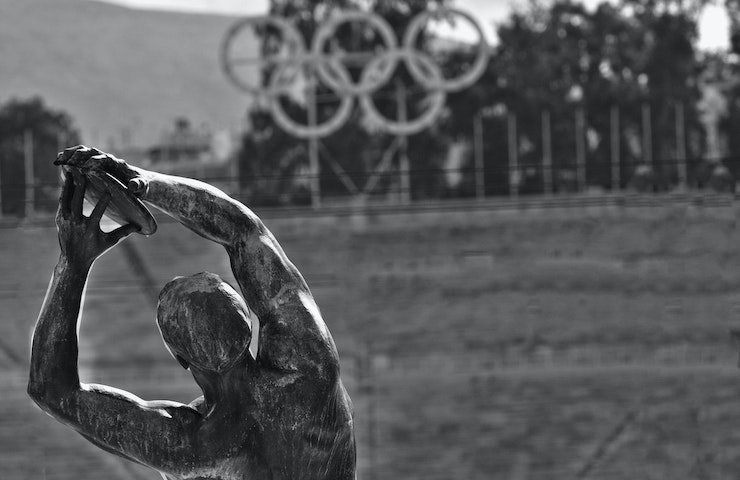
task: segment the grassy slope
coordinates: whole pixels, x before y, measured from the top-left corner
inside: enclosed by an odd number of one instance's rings
[[[81,127],[88,142],[104,143],[112,136],[120,140],[120,129],[129,128],[135,141],[154,140],[178,115],[186,115],[196,125],[206,122],[215,128],[238,126],[248,100],[229,84],[220,71],[218,53],[222,36],[235,19],[226,17],[132,10],[112,5],[84,0],[0,0],[0,102],[12,97],[40,95],[53,107],[67,110]]]
[[[325,232],[309,225],[267,219],[287,252],[307,278],[339,346],[350,391],[356,403],[361,466],[373,466],[377,478],[488,478],[496,474],[524,478],[570,478],[596,454],[591,478],[730,478],[740,465],[734,446],[738,439],[730,426],[738,421],[737,400],[740,391],[725,331],[738,320],[740,271],[739,232],[734,219],[703,215],[688,216],[667,210],[651,217],[628,214],[611,218],[534,216],[516,219],[492,215],[472,221],[454,220],[454,214],[424,225],[372,218],[366,231],[354,231],[340,220],[324,222]],[[146,398],[161,397],[184,401],[196,394],[189,380],[163,350],[153,322],[154,309],[119,251],[112,251],[95,267],[81,337],[86,377],[130,389]],[[28,328],[40,304],[57,248],[52,228],[0,230],[0,270],[22,272],[3,279],[0,325],[16,356],[25,358]],[[539,358],[542,352],[569,357],[585,350],[637,352],[636,362],[675,347],[698,347],[711,352],[717,364],[697,370],[636,367],[551,368],[505,372],[490,369],[496,358]],[[153,238],[135,237],[132,242],[148,262],[158,285],[176,275],[208,270],[230,277],[223,249],[164,221]],[[358,364],[358,350],[369,346],[376,354],[370,368]],[[372,377],[370,390],[358,388],[358,373]],[[48,456],[58,459],[53,440]]]

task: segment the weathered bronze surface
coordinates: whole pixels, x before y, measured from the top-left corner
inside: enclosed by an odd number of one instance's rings
[[[55,163],[68,168],[56,220],[61,252],[34,331],[28,393],[42,409],[101,448],[154,469],[171,479],[348,480],[355,478],[355,450],[351,402],[340,380],[338,352],[304,279],[260,219],[246,207],[207,183],[139,169],[98,150],[80,146],[64,150]],[[106,234],[99,229],[99,221],[111,200],[109,195],[103,195],[89,218],[81,213],[86,182],[84,172],[92,169],[112,174],[148,204],[155,206],[201,236],[224,246],[244,298],[216,275],[205,273],[173,279],[160,293],[157,320],[168,349],[183,366],[189,369],[204,395],[187,405],[163,401],[144,401],[127,392],[105,386],[80,383],[78,373],[78,328],[85,286],[93,261],[139,227],[130,224]],[[259,317],[260,333],[256,359],[249,352],[251,333],[247,305]]]

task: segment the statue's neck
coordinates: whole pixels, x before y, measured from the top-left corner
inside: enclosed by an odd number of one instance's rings
[[[240,401],[241,397],[239,392],[244,390],[240,386],[244,380],[240,376],[237,368],[231,370],[223,374],[202,371],[196,368],[191,367],[191,372],[196,382],[203,391],[205,412],[209,413],[216,408],[229,410],[233,404]]]
[[[191,372],[196,382],[203,392],[205,412],[209,412],[218,405],[223,404],[225,400],[228,396],[228,392],[224,391],[225,384],[223,376],[209,372],[203,372],[191,367]]]

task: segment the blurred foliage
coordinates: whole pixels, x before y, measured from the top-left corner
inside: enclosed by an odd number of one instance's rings
[[[26,151],[32,155],[34,180],[36,184],[34,191],[36,209],[53,210],[56,206],[57,198],[58,169],[52,165],[49,159],[54,159],[57,152],[66,147],[80,143],[79,135],[70,116],[65,112],[49,108],[39,96],[28,99],[12,99],[0,106],[0,182],[2,214],[24,216],[26,202],[30,201],[24,180],[26,176],[25,167],[25,157]]]
[[[689,158],[701,155],[701,133],[695,105],[699,97],[697,77],[702,67],[695,50],[698,10],[703,2],[680,2],[641,0],[624,0],[618,3],[603,3],[593,10],[578,2],[559,0],[552,3],[531,2],[527,8],[513,13],[498,29],[499,44],[493,53],[487,74],[474,87],[456,97],[451,116],[452,128],[469,128],[458,119],[470,118],[481,107],[496,105],[501,113],[512,112],[516,117],[519,136],[520,164],[529,175],[522,188],[542,191],[542,111],[548,111],[551,119],[553,168],[556,188],[569,189],[567,182],[575,168],[575,110],[582,107],[586,117],[585,140],[588,161],[587,184],[607,188],[610,184],[610,141],[611,107],[619,108],[621,169],[625,173],[631,172],[643,157],[641,138],[643,105],[650,105],[653,143],[651,153],[660,170],[659,175],[668,183],[676,174],[676,148],[675,117],[677,103],[684,104],[688,142],[686,146]],[[486,152],[487,172],[502,172],[488,182],[494,193],[505,191],[507,158],[505,154],[507,146],[502,117],[487,120]]]
[[[506,194],[509,182],[507,122],[516,117],[519,163],[523,175],[520,193],[543,191],[542,150],[543,111],[549,112],[551,126],[553,175],[556,191],[574,189],[576,137],[575,114],[580,108],[585,114],[584,144],[586,148],[588,186],[609,188],[611,184],[611,132],[612,108],[618,109],[621,187],[630,186],[631,176],[646,158],[653,158],[652,190],[667,189],[676,182],[678,145],[676,130],[677,106],[683,105],[685,122],[684,148],[691,171],[699,169],[704,147],[704,131],[699,121],[700,78],[706,67],[706,59],[696,50],[698,16],[708,0],[619,0],[588,9],[579,0],[531,0],[497,27],[498,45],[492,49],[490,63],[482,78],[469,89],[448,95],[447,111],[434,128],[408,138],[412,170],[429,174],[412,175],[412,198],[473,195],[472,147],[467,149],[463,168],[465,180],[453,188],[445,184],[442,174],[451,143],[473,144],[473,120],[483,113],[483,138],[487,195]],[[272,0],[270,13],[296,21],[306,41],[310,40],[318,24],[336,9],[366,9],[385,17],[400,39],[409,21],[417,12],[455,2],[319,0],[287,1]],[[254,123],[263,126],[246,136],[241,165],[249,184],[256,175],[269,173],[274,178],[290,178],[299,165],[307,166],[306,149],[285,163],[279,159],[304,143],[278,130],[265,110],[250,111]],[[353,172],[359,187],[378,162],[391,137],[368,129],[357,111],[354,117],[337,133],[321,141],[332,156],[347,172]],[[401,66],[392,81],[374,96],[377,107],[392,118],[395,106],[394,87],[401,81],[410,93],[418,89]],[[379,44],[377,36],[359,36],[350,26],[338,29],[335,43],[349,50],[371,50]],[[471,61],[471,52],[461,49],[441,58],[445,77]],[[296,192],[296,184],[285,180],[261,186],[271,191],[274,203],[291,202],[289,191]],[[337,178],[326,174],[320,182],[324,195],[347,193]],[[643,116],[649,107],[652,144],[643,144]],[[293,118],[305,118],[305,112],[299,103],[285,100]],[[337,101],[327,101],[319,106],[319,120],[335,110]],[[409,95],[412,113],[423,107],[423,93]],[[393,192],[392,174],[381,187]],[[422,38],[420,48],[428,50],[429,36]],[[329,97],[329,90],[319,86],[319,97]],[[302,200],[307,201],[307,186],[302,184]],[[321,171],[330,171],[324,163]]]
[[[723,131],[728,132],[728,155],[734,158],[740,158],[740,136],[734,134],[740,127],[740,80],[740,64],[738,60],[740,53],[740,0],[727,0],[725,2],[731,25],[731,53],[735,58],[735,62],[728,62],[720,55],[709,59],[713,64],[715,74],[726,87],[726,95],[729,100],[727,104],[728,110],[722,126]],[[733,170],[736,179],[740,176],[740,168]]]
[[[248,201],[261,204],[307,203],[310,199],[308,181],[302,181],[295,176],[299,171],[307,178],[308,154],[307,142],[293,137],[280,129],[273,121],[266,106],[258,103],[248,114],[252,130],[244,138],[240,158],[241,183]],[[392,136],[367,127],[358,108],[339,131],[321,141],[321,196],[346,195],[348,191],[340,179],[333,174],[328,162],[335,161],[358,188],[362,189],[393,140]],[[445,1],[430,2],[417,0],[394,1],[384,0],[369,1],[349,0],[323,1],[318,0],[288,1],[272,0],[270,13],[293,21],[303,36],[304,42],[309,45],[319,24],[331,15],[336,9],[372,11],[384,17],[400,40],[412,17],[432,6],[442,5]],[[412,179],[412,198],[444,196],[441,170],[447,141],[436,132],[428,131],[408,138],[408,149],[411,169],[427,173]],[[399,67],[391,80],[374,95],[375,105],[382,114],[397,119],[397,87],[403,84],[407,93],[407,108],[411,119],[425,108],[425,98],[403,67]],[[344,49],[355,52],[372,51],[380,46],[381,38],[356,28],[356,24],[347,23],[340,26],[327,50]],[[324,122],[336,109],[339,100],[325,85],[317,84],[317,122]],[[299,122],[307,123],[307,111],[301,101],[289,98],[280,98],[288,114]],[[262,55],[272,55],[281,48],[276,38],[278,32],[266,29],[257,32],[263,42]],[[398,194],[397,175],[387,174],[380,179],[376,192]],[[349,70],[354,80],[358,79],[361,70],[350,65]],[[262,80],[266,85],[273,71],[267,69]]]

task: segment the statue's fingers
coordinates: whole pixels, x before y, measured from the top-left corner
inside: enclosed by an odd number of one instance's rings
[[[84,195],[86,187],[86,177],[77,169],[71,169],[74,180],[74,191],[71,203],[71,216],[77,220],[81,220],[83,216],[83,207]]]
[[[70,159],[78,150],[86,148],[84,145],[77,145],[72,147],[67,148],[61,152],[59,152],[56,159],[53,163],[56,165],[64,165],[68,163]]]
[[[89,157],[89,161],[95,166],[102,167],[102,169],[108,171],[108,173],[113,173],[107,170],[110,170],[113,163],[113,159],[108,155],[104,153],[101,153],[96,155]]]
[[[110,246],[117,244],[121,240],[131,234],[140,230],[140,226],[133,224],[127,224],[116,229],[106,234],[108,242]]]
[[[65,180],[62,189],[59,202],[60,206],[59,206],[61,213],[62,211],[63,218],[69,218],[71,211],[71,198],[73,194],[74,190],[74,181],[72,175],[68,172],[64,172]]]
[[[104,213],[111,201],[111,193],[108,191],[106,191],[96,204],[90,216],[90,220],[93,224],[97,225],[101,220]]]
[[[92,149],[87,147],[83,147],[74,152],[70,158],[67,161],[68,164],[73,166],[82,167],[85,165],[93,154]]]

